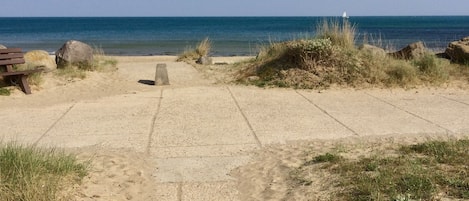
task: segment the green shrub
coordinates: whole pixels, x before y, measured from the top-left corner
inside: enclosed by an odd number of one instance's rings
[[[398,60],[394,60],[394,62],[387,64],[389,66],[387,66],[385,71],[388,77],[385,82],[389,85],[393,85],[406,86],[412,83],[415,83],[417,73],[415,68],[407,62],[405,61]]]
[[[449,62],[445,63],[442,59],[437,58],[434,54],[426,53],[425,55],[419,58],[413,60],[412,63],[415,67],[416,66],[422,76],[422,80],[423,79],[430,82],[439,82],[446,81],[448,78],[448,73],[445,68],[445,67],[449,65]]]

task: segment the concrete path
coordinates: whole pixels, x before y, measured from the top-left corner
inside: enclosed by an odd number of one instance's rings
[[[74,147],[82,147],[96,145],[113,148],[129,148],[148,155],[155,163],[153,176],[158,185],[155,190],[155,200],[237,200],[236,180],[228,175],[231,170],[249,162],[251,153],[268,145],[300,140],[333,139],[354,136],[371,136],[396,134],[443,133],[469,133],[469,92],[465,91],[449,92],[445,90],[358,90],[331,90],[320,93],[315,91],[284,89],[264,89],[242,86],[216,86],[207,84],[196,77],[193,86],[188,78],[171,77],[179,71],[194,73],[192,67],[168,62],[168,69],[171,82],[176,84],[164,87],[154,87],[154,91],[140,92],[103,98],[98,100],[69,103],[43,108],[9,108],[2,112],[0,118],[0,137],[5,141],[15,140],[26,143],[34,143],[45,146]],[[185,83],[184,87],[176,83]]]

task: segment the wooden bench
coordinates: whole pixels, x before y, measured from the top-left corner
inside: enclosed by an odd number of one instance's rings
[[[30,74],[40,72],[44,69],[38,69],[19,71],[14,71],[13,66],[17,64],[24,64],[25,62],[21,48],[8,48],[6,49],[0,49],[0,76],[2,76],[6,84],[19,85],[22,90],[25,94],[31,94],[31,90],[28,83],[27,79]]]

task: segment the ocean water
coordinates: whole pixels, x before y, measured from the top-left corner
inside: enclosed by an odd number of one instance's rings
[[[212,55],[255,55],[261,46],[274,42],[289,40],[309,36],[314,36],[316,25],[329,17],[80,17],[62,17],[60,18],[0,18],[0,43],[8,47],[20,47],[27,51],[35,49],[45,50],[52,53],[58,49],[68,40],[79,40],[98,48],[102,48],[106,54],[115,55],[177,55],[189,47],[193,47],[204,38],[209,37],[213,44]],[[365,35],[370,42],[378,42],[384,47],[399,49],[410,43],[418,41],[424,41],[428,48],[438,51],[444,50],[448,43],[469,35],[469,16],[433,16],[411,17],[352,17],[348,19],[357,28],[357,43],[362,42]]]

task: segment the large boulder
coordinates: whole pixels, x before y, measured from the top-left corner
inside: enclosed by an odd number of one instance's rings
[[[57,69],[57,67],[56,63],[52,57],[50,56],[48,52],[41,50],[34,50],[28,52],[24,54],[25,64],[29,67],[40,67],[44,68],[46,72],[49,72]]]
[[[450,43],[445,51],[445,54],[454,62],[464,63],[465,62],[469,62],[469,36],[457,41],[455,41]]]
[[[423,42],[419,41],[420,42],[417,42],[410,44],[401,50],[393,53],[390,53],[390,55],[398,59],[403,59],[407,60],[419,58],[423,56],[424,56],[427,51]]]
[[[7,49],[7,47],[1,44],[0,45],[0,49]]]
[[[92,66],[93,62],[93,48],[90,46],[80,41],[70,40],[65,43],[56,53],[56,63],[58,68],[64,68],[68,66],[76,66],[80,68],[88,68]]]

